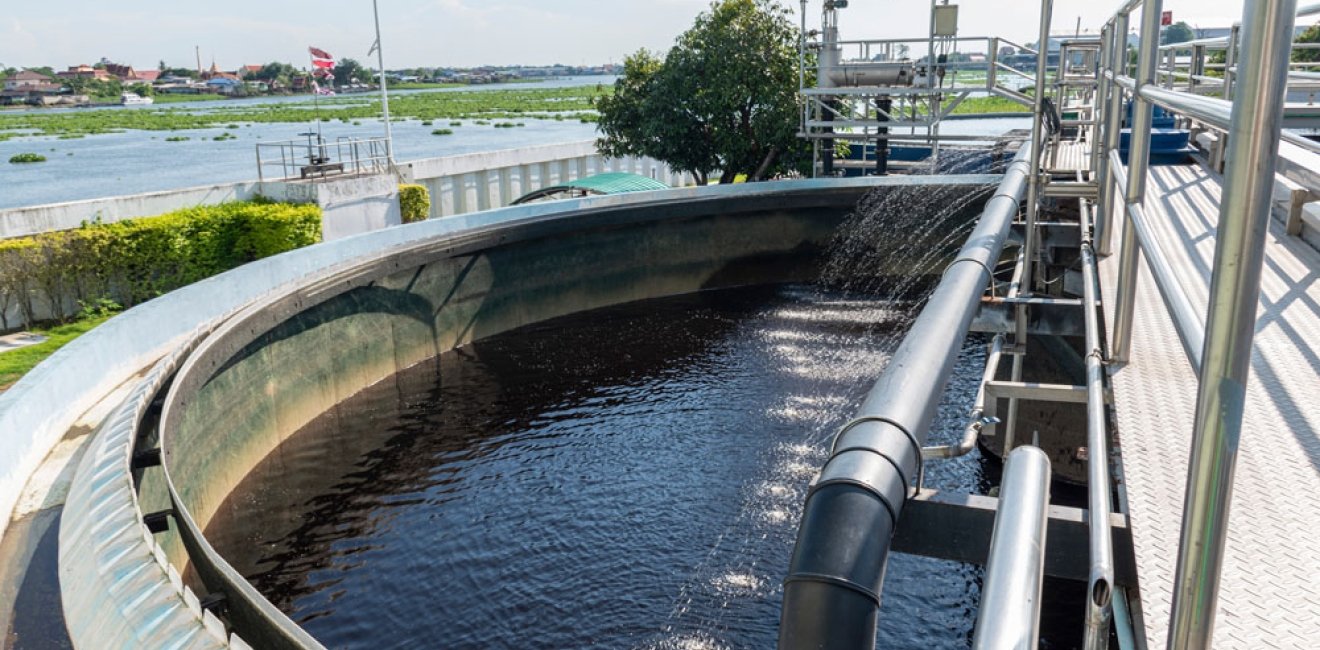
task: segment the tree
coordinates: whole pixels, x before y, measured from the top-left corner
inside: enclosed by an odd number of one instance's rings
[[[336,84],[343,85],[355,82],[368,83],[372,83],[375,74],[370,70],[364,67],[354,59],[346,58],[340,61],[333,69],[333,74]]]
[[[797,31],[786,9],[773,0],[715,0],[708,11],[698,16],[692,28],[682,34],[663,60],[644,49],[627,58],[613,95],[598,99],[600,150],[610,156],[639,155],[659,159],[705,183],[711,171],[721,170],[720,183],[731,183],[741,174],[753,181],[801,167],[809,158],[805,144],[796,137],[798,125]]]
[[[256,79],[273,83],[277,83],[283,86],[288,86],[292,78],[299,72],[291,64],[278,62],[271,62],[264,65],[255,75]]]
[[[1291,54],[1291,60],[1295,62],[1313,62],[1320,61],[1320,49],[1294,49]],[[1296,37],[1295,42],[1300,43],[1320,43],[1320,23],[1317,23],[1303,31],[1300,35]]]
[[[1188,23],[1180,21],[1164,28],[1161,34],[1160,41],[1161,45],[1173,44],[1187,42],[1195,39],[1195,32]]]

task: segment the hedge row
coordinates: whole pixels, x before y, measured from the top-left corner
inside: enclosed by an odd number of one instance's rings
[[[11,328],[7,312],[16,305],[25,326],[35,322],[35,301],[45,306],[52,317],[61,320],[69,316],[74,304],[97,304],[111,299],[127,307],[260,258],[316,243],[321,236],[321,212],[318,206],[253,201],[189,208],[158,216],[107,223],[89,223],[77,229],[0,241],[0,327]]]
[[[399,184],[399,197],[402,223],[413,223],[425,220],[429,217],[429,212],[431,203],[429,191],[425,186],[414,184]]]

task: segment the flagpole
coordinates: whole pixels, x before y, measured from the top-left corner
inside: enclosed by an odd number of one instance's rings
[[[310,73],[311,79],[311,88],[314,99],[314,112],[316,120],[318,147],[322,145],[324,141],[322,136],[321,121],[321,116],[319,110],[319,90],[317,86],[317,67],[315,63],[315,57],[309,52],[309,60],[311,63]]]
[[[392,167],[394,163],[392,147],[392,138],[389,109],[386,77],[383,65],[383,49],[381,45],[381,40],[377,0],[373,0],[373,10],[376,34],[375,50],[378,57],[379,80],[386,139],[385,144],[387,160]]]

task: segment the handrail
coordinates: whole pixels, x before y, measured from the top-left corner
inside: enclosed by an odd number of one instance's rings
[[[1137,79],[1126,77],[1126,65],[1101,72],[1119,89],[1136,95],[1127,183],[1114,171],[1123,169],[1116,148],[1107,148],[1107,178],[1124,190],[1123,211],[1125,218],[1112,349],[1115,360],[1125,360],[1131,340],[1133,303],[1137,284],[1137,250],[1144,251],[1156,282],[1198,378],[1196,414],[1167,644],[1173,650],[1209,647],[1212,641],[1238,438],[1242,424],[1241,404],[1248,379],[1274,173],[1261,174],[1259,170],[1278,170],[1279,141],[1297,137],[1282,130],[1295,16],[1320,13],[1320,4],[1297,9],[1295,0],[1256,0],[1245,5],[1239,49],[1233,37],[1226,40],[1226,69],[1236,66],[1241,70],[1227,73],[1222,92],[1228,98],[1235,84],[1242,88],[1235,103],[1154,86],[1156,52],[1199,46],[1198,58],[1211,43],[1159,47],[1156,37],[1160,0],[1128,0],[1114,18],[1119,21],[1135,8],[1145,3]],[[1228,134],[1228,150],[1207,313],[1204,326],[1155,238],[1143,206],[1150,110],[1157,104]],[[1171,82],[1179,75],[1173,60],[1160,75]],[[1106,123],[1111,130],[1116,122],[1111,116]],[[1202,64],[1194,59],[1192,73]]]

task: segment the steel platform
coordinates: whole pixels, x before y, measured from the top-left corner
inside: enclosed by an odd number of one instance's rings
[[[1214,648],[1320,648],[1320,451],[1320,254],[1272,219],[1262,282],[1255,343],[1232,499],[1229,530],[1214,637]],[[1140,588],[1137,629],[1144,630],[1148,648],[1165,648],[1168,628],[1197,383],[1147,266],[1140,267],[1131,363],[1110,368],[1117,420],[1116,445],[1121,451],[1120,493],[1129,514]],[[1180,283],[1201,312],[1205,311],[1221,189],[1220,178],[1199,166],[1152,166],[1145,207],[1180,276]],[[1119,238],[1115,236],[1115,254],[1101,261],[1101,281],[1107,305],[1114,305]]]
[[[1050,171],[1057,173],[1067,173],[1090,170],[1091,150],[1089,143],[1068,140],[1060,142],[1054,147],[1047,147],[1047,151],[1051,151],[1046,166]]]

